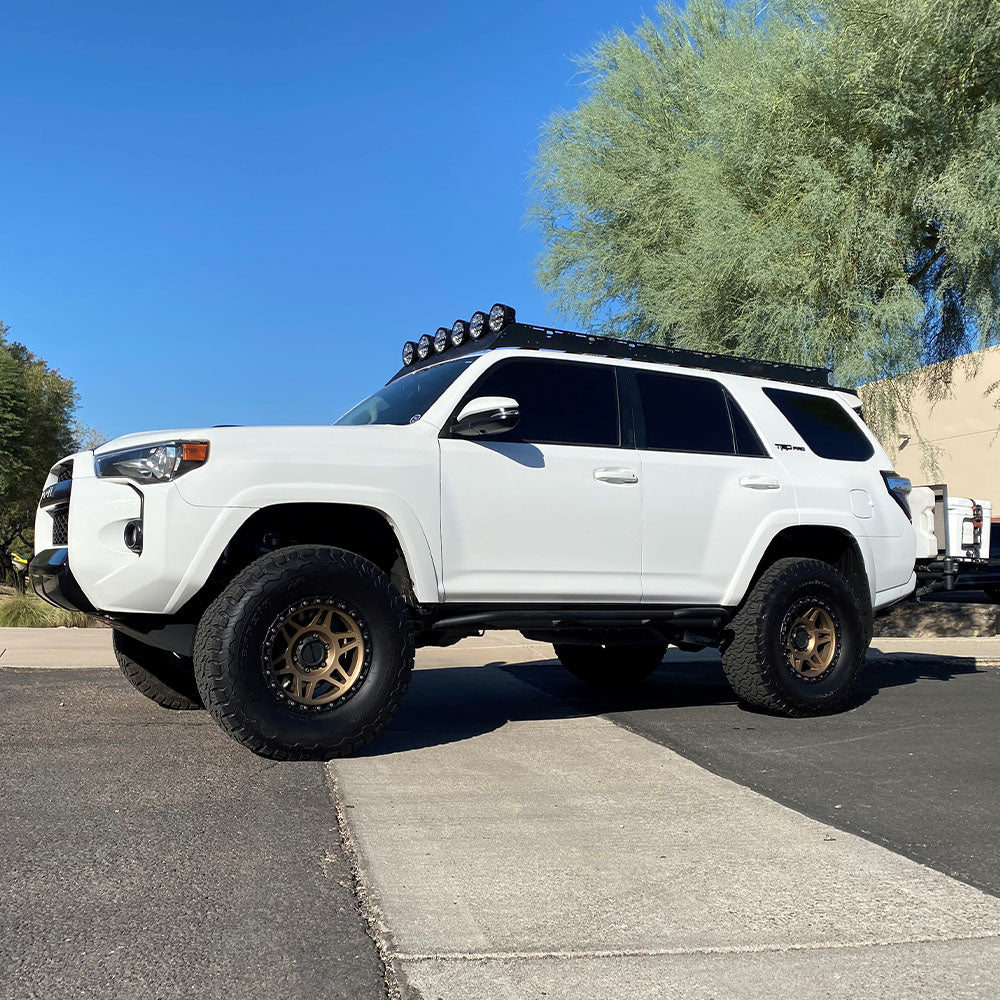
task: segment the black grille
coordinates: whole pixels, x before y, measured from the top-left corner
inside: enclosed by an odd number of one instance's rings
[[[53,522],[52,529],[52,544],[55,546],[64,546],[68,545],[68,527],[69,509],[67,505],[59,508],[52,513]]]
[[[72,479],[73,475],[73,465],[71,461],[60,468],[57,478],[57,482],[63,482]]]

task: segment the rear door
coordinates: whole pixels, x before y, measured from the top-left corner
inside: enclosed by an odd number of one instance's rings
[[[447,426],[441,435],[442,563],[446,601],[574,603],[638,602],[641,594],[641,492],[637,454],[628,435],[623,433],[616,368],[610,364],[566,361],[534,355],[499,359],[466,393],[454,412],[477,396],[506,396],[518,400],[521,417],[518,426],[500,435],[475,439],[448,436]]]
[[[795,496],[790,477],[778,460],[769,455],[738,403],[718,380],[711,378],[632,369],[637,413],[636,429],[643,482],[643,601],[648,603],[720,605],[751,543],[767,519],[794,517]]]

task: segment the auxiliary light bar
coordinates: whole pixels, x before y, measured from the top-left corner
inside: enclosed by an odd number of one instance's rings
[[[515,321],[515,311],[513,307],[497,302],[488,312],[476,311],[468,322],[460,319],[455,321],[451,328],[439,327],[433,337],[425,334],[416,341],[405,341],[402,352],[402,362],[405,367],[412,366],[416,360],[423,361],[433,352],[440,355],[452,347],[458,347],[469,340],[477,340],[486,333],[498,333]]]

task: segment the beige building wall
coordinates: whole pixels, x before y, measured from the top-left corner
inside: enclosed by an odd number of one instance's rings
[[[1000,387],[988,393],[989,386],[1000,382],[1000,348],[992,348],[967,356],[968,364],[955,364],[949,397],[931,403],[925,396],[913,399],[915,423],[924,437],[939,449],[937,456],[939,476],[929,475],[924,465],[926,460],[914,427],[902,426],[895,462],[896,471],[912,480],[915,485],[931,481],[947,483],[951,495],[993,500],[995,516],[1000,516],[1000,412],[994,405],[1000,398]]]

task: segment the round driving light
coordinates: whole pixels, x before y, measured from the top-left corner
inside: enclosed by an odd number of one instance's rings
[[[488,323],[488,317],[486,312],[478,311],[473,314],[469,323],[469,336],[474,340],[480,338],[485,331]]]
[[[430,353],[433,343],[432,338],[428,335],[425,334],[420,337],[417,343],[417,354],[419,359],[422,360],[426,359]]]
[[[412,364],[416,355],[417,345],[410,341],[407,341],[404,345],[402,352],[402,361],[404,366],[408,366]]]
[[[434,349],[436,353],[440,353],[444,352],[448,345],[448,338],[449,332],[447,328],[442,327],[437,329],[434,339]]]
[[[467,339],[468,333],[468,324],[463,320],[456,320],[450,332],[450,338],[452,346],[458,347]]]
[[[489,327],[492,332],[498,332],[514,321],[515,315],[515,311],[512,307],[498,303],[491,308],[489,315]]]

